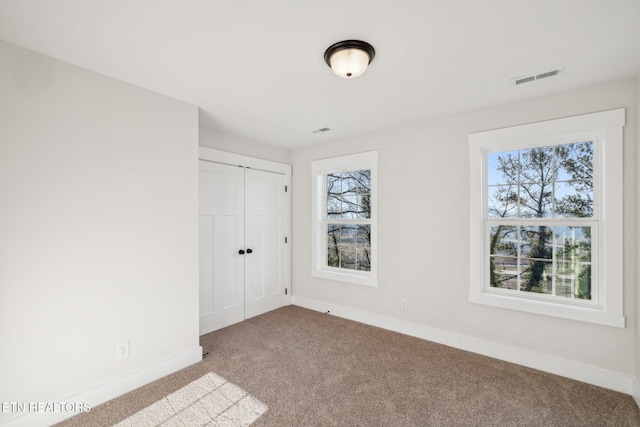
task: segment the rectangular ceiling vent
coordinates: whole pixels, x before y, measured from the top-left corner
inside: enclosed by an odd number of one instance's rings
[[[326,132],[330,130],[330,128],[326,127],[318,129],[317,129],[311,132],[315,134],[320,133]]]
[[[563,68],[560,68],[537,74],[527,76],[519,77],[511,79],[512,84],[517,85],[527,83],[546,78],[557,76],[561,74]]]

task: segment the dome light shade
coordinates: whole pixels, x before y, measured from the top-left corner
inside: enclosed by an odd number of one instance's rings
[[[331,46],[325,51],[324,58],[326,63],[334,72],[338,76],[344,78],[354,78],[363,74],[375,56],[375,49],[368,43],[357,40],[346,40],[335,44]]]

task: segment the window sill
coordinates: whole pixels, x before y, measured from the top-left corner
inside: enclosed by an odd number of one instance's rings
[[[377,278],[370,274],[344,273],[339,271],[325,270],[313,270],[311,274],[313,278],[314,277],[337,281],[351,283],[365,286],[374,287],[378,287],[378,283]]]
[[[528,299],[520,297],[489,293],[488,291],[469,294],[469,301],[473,303],[544,315],[573,320],[616,327],[625,328],[625,317],[620,314],[607,312],[601,308],[572,305]]]

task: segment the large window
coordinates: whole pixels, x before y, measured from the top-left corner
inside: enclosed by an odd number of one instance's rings
[[[624,123],[624,109],[598,113],[470,135],[471,169],[471,278],[470,301],[573,319],[624,327],[622,313],[622,199],[621,195],[622,127]]]
[[[592,283],[591,264],[592,254],[597,259],[597,248],[592,245],[592,235],[598,232],[597,213],[594,218],[594,141],[585,141],[487,154],[488,189],[487,194],[487,236],[489,244],[489,274],[491,287],[528,292],[582,300],[574,302],[593,303],[597,301],[598,283]]]
[[[312,162],[313,189],[313,276],[372,286],[377,286],[376,245],[376,197],[377,151],[321,160]]]

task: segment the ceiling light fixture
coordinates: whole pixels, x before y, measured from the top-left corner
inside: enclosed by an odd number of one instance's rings
[[[344,78],[354,78],[363,74],[375,56],[375,51],[372,45],[363,41],[355,40],[346,40],[334,44],[327,49],[324,54],[324,60],[337,76]]]

